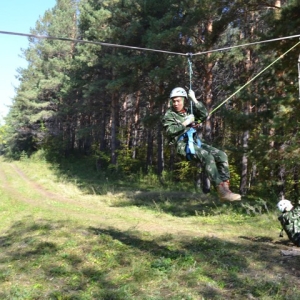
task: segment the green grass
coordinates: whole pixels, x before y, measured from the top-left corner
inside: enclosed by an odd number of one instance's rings
[[[116,180],[100,181],[105,177],[86,165],[84,169],[74,166],[64,167],[50,164],[42,160],[26,159],[20,162],[10,162],[0,161],[0,212],[1,216],[0,231],[0,299],[93,299],[114,300],[139,299],[143,300],[184,299],[299,299],[300,256],[288,257],[281,256],[281,250],[293,248],[285,236],[282,240],[278,237],[280,229],[276,212],[270,206],[267,211],[257,202],[244,200],[242,204],[220,204],[213,194],[209,196],[197,194],[193,191],[176,192],[153,187],[153,181],[147,187],[147,180],[140,180],[141,186]]]

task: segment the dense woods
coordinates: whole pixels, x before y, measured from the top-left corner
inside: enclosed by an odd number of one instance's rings
[[[299,112],[298,61],[300,46],[296,47],[267,69],[258,77],[214,111],[217,106],[297,43],[299,39],[284,39],[266,43],[252,43],[300,34],[300,0],[274,0],[263,1],[217,0],[184,0],[180,1],[160,0],[57,0],[56,6],[45,13],[31,30],[31,34],[132,46],[128,48],[49,39],[29,38],[29,46],[23,53],[29,67],[19,70],[19,86],[11,108],[1,132],[1,152],[8,157],[18,158],[25,153],[29,155],[42,148],[52,157],[68,157],[72,155],[93,156],[99,169],[109,168],[123,175],[142,171],[146,173],[150,171],[158,175],[178,169],[177,160],[163,133],[160,121],[169,104],[168,96],[172,88],[179,86],[190,89],[189,56],[192,63],[192,87],[198,99],[202,101],[212,113],[211,118],[204,123],[199,134],[208,142],[226,151],[229,155],[233,180],[244,195],[256,189],[277,197],[284,195],[295,199],[298,195],[299,159]],[[137,49],[133,47],[160,50],[152,51]],[[172,179],[177,180],[179,175],[175,172]],[[222,51],[211,50],[228,48]],[[185,180],[191,179],[188,173]],[[182,53],[178,55],[167,52]]]

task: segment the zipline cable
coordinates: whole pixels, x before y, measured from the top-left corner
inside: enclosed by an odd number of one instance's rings
[[[73,42],[80,43],[94,44],[99,45],[112,47],[123,48],[131,49],[135,50],[148,51],[159,52],[168,54],[186,56],[187,54],[182,53],[159,50],[154,49],[137,47],[131,46],[122,45],[109,43],[94,41],[83,40],[67,38],[63,38],[50,36],[43,36],[31,34],[20,33],[14,32],[0,31],[0,34],[4,34],[13,35],[23,36],[40,39],[44,39],[57,40]]]
[[[229,100],[244,88],[248,85],[259,76],[274,64],[279,60],[285,56],[285,55],[296,47],[300,44],[300,41],[297,43],[292,47],[284,53],[281,55],[275,60],[265,68],[256,75],[245,84],[236,91],[210,112],[208,117],[218,109]]]
[[[40,39],[45,39],[67,41],[81,43],[94,44],[98,45],[130,49],[144,51],[150,51],[183,56],[188,56],[205,54],[220,51],[228,50],[239,47],[243,47],[253,45],[264,43],[271,42],[299,37],[300,37],[300,34],[298,35],[289,36],[267,40],[244,44],[222,48],[209,50],[210,51],[199,52],[194,54],[190,53],[183,53],[167,51],[147,48],[138,47],[115,44],[95,41],[91,41],[75,39],[55,37],[49,36],[42,36],[38,35],[21,33],[4,31],[0,31],[0,34],[14,35],[23,36]],[[218,109],[240,91],[249,84],[266,70],[280,59],[290,51],[296,47],[300,42],[299,42],[283,54],[272,63],[260,72],[244,85],[210,112],[209,116]],[[190,73],[190,90],[191,88],[191,78],[192,74],[191,63],[190,59],[188,59],[189,63]]]
[[[150,51],[164,53],[174,55],[186,56],[190,56],[192,53],[186,53],[174,52],[162,50],[147,48],[138,47],[115,44],[96,41],[80,40],[78,39],[64,38],[49,36],[45,36],[30,34],[20,33],[16,32],[0,31],[0,34],[2,34],[22,36],[40,39],[44,39],[57,40],[74,42],[79,43],[83,43],[100,45],[105,46],[130,49],[144,51]],[[235,48],[242,47],[259,44],[264,43],[271,42],[300,37],[300,34],[296,35],[278,38],[267,40],[255,42],[244,44],[232,46],[216,49],[214,49],[202,52],[198,52],[192,55],[200,55],[215,52],[229,50]]]

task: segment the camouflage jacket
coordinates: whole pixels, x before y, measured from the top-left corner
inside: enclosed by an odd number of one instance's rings
[[[189,127],[185,127],[182,123],[189,114],[191,113],[190,108],[186,108],[184,112],[175,112],[172,108],[168,109],[162,120],[162,122],[165,132],[169,139],[171,145],[177,142],[179,137],[183,134],[188,130],[189,130]],[[195,121],[198,122],[203,122],[206,118],[208,115],[208,113],[206,108],[201,101],[196,104],[197,105],[193,104],[193,113],[195,117]]]
[[[295,245],[299,247],[300,245],[300,206],[296,206],[296,207],[292,209],[293,210],[281,214],[278,218],[282,226],[284,231],[285,231],[289,238]]]

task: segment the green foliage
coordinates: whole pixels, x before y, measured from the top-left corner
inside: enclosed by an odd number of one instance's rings
[[[167,108],[169,91],[175,86],[190,87],[186,56],[109,46],[30,38],[29,48],[23,52],[29,68],[19,70],[20,85],[6,121],[5,129],[0,132],[0,151],[8,157],[16,159],[31,155],[40,148],[46,150],[48,161],[59,161],[61,157],[89,155],[94,159],[96,167],[104,169],[104,173],[136,178],[140,176],[141,171],[151,171],[147,180],[155,182],[153,172],[162,173],[168,187],[173,182],[187,182],[198,172],[195,167],[185,163],[167,166],[175,171],[163,170],[162,144],[160,118]],[[180,53],[193,53],[192,59],[193,67],[192,86],[198,97],[211,109],[219,104],[288,49],[296,42],[292,39],[255,46],[241,47],[205,54],[207,50],[223,48],[256,41],[299,33],[299,1],[283,1],[281,9],[270,9],[269,4],[252,1],[201,1],[179,1],[121,1],[59,0],[53,9],[46,12],[31,31],[35,34],[70,38]],[[214,113],[208,124],[204,124],[203,134],[217,147],[229,149],[232,186],[238,190],[242,162],[246,169],[249,190],[272,193],[272,197],[280,192],[294,198],[298,198],[299,148],[299,101],[296,81],[298,52],[292,51]],[[242,161],[243,154],[248,157],[247,166]],[[120,140],[121,133],[127,135],[125,140]]]
[[[280,251],[287,249],[286,239],[278,239],[280,228],[274,208],[258,197],[253,200],[245,200],[240,204],[223,204],[216,201],[213,194],[207,197],[190,192],[182,193],[145,185],[145,181],[126,182],[127,186],[114,176],[110,177],[106,192],[100,195],[97,185],[102,187],[107,184],[93,165],[93,159],[73,156],[61,160],[59,164],[48,163],[44,158],[46,151],[40,151],[28,158],[10,163],[0,160],[0,174],[4,184],[0,186],[1,231],[0,256],[0,299],[7,299],[123,299],[186,299],[197,300],[200,295],[209,299],[230,299],[233,295],[238,299],[251,296],[258,298],[273,299],[299,299],[298,279],[295,275],[295,265],[299,264],[299,256],[283,258]]]
[[[7,144],[6,138],[8,129],[7,125],[1,125],[0,128],[0,154],[3,154],[5,150],[5,148]]]
[[[176,174],[176,178],[180,181],[188,181],[192,179],[190,178],[194,178],[194,175],[199,171],[195,164],[192,163],[184,160],[176,163],[176,168],[174,172]]]
[[[127,176],[131,174],[136,174],[142,167],[142,162],[135,158],[133,158],[133,153],[134,149],[129,149],[129,148],[125,146],[124,148],[117,151],[118,157],[118,164],[117,169],[123,174]]]

